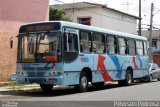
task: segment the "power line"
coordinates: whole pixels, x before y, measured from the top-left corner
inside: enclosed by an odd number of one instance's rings
[[[85,11],[96,14],[97,15],[98,15],[111,18],[123,21],[131,23],[135,23],[134,24],[136,23],[130,21],[124,20],[122,20],[118,18],[113,17],[99,13],[88,10],[83,10]],[[75,8],[77,8],[77,7],[71,4],[66,3],[59,0],[55,0],[55,1],[65,4],[69,6],[71,6]],[[83,8],[84,8],[84,7],[83,6]]]

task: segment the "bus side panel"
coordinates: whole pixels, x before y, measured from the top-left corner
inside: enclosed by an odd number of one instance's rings
[[[108,81],[116,80],[120,80],[125,78],[125,74],[123,69],[121,68],[123,67],[122,64],[123,63],[120,63],[118,55],[100,55],[96,54],[95,56],[94,54],[94,71],[96,72],[100,72],[97,76],[93,75],[93,82]],[[97,79],[97,77],[102,77],[99,79]]]
[[[81,56],[80,54],[78,57],[75,61],[68,63],[64,63],[64,85],[72,85],[79,84],[79,80],[80,74],[84,67],[85,69],[86,67],[90,69],[91,70],[93,70],[93,54],[84,54]]]
[[[148,75],[148,70],[147,72],[148,65],[148,61],[147,63],[148,58],[146,57],[135,56],[119,55],[101,55],[95,54],[94,57],[94,73],[95,75],[93,75],[93,82],[99,82],[103,80],[104,81],[120,80],[124,80],[125,79],[126,71],[129,67],[131,67],[133,71],[133,78],[142,78]],[[96,74],[95,72],[99,72],[97,73]]]
[[[143,73],[143,77],[148,77],[149,75],[149,60],[148,56],[141,56],[142,64]]]

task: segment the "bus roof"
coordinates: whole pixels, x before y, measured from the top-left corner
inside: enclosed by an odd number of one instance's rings
[[[61,23],[62,26],[64,26],[68,27],[81,29],[86,30],[92,31],[99,32],[107,34],[110,34],[124,37],[129,38],[137,39],[142,40],[146,40],[147,42],[147,38],[145,37],[132,34],[121,32],[107,29],[91,26],[89,26],[85,25],[72,22],[60,21],[43,21],[39,22],[29,23],[21,26],[31,25],[45,23],[52,23],[57,22]]]

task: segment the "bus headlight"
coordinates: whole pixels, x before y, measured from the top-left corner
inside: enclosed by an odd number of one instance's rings
[[[28,76],[28,74],[27,73],[18,71],[17,73],[16,71],[16,75],[19,76]]]

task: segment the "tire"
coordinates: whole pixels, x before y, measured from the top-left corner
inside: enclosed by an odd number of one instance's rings
[[[158,77],[157,80],[160,81],[160,77]]]
[[[88,89],[88,84],[89,80],[87,74],[84,72],[83,71],[80,75],[79,81],[79,85],[75,86],[76,90],[77,88],[79,92],[86,92]]]
[[[125,78],[126,78],[124,81],[124,85],[127,86],[133,85],[132,84],[133,80],[132,71],[128,69],[126,72]]]
[[[41,89],[45,92],[51,92],[52,88],[53,90],[53,85],[41,84],[40,85]]]
[[[104,86],[104,83],[106,82],[100,82],[96,83],[92,83],[92,85],[96,87],[100,87]]]

